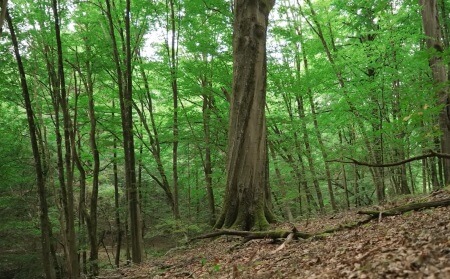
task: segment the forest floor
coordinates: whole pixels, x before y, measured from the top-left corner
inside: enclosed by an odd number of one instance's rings
[[[271,240],[253,240],[243,243],[241,238],[224,236],[213,239],[199,240],[185,247],[170,250],[162,257],[150,258],[142,265],[106,271],[98,278],[246,278],[391,278],[450,278],[450,206],[409,212],[402,215],[375,219],[364,225],[355,228],[324,235],[324,237],[292,241],[282,249],[275,252],[282,242],[275,243]],[[295,223],[296,228],[301,232],[316,233],[367,218],[358,214],[356,209],[332,215],[323,216]],[[440,191],[428,196],[416,197],[414,201],[430,201],[450,198],[450,192]],[[407,203],[412,200],[403,199],[385,206],[389,208]],[[289,224],[279,224],[273,229],[292,229]]]

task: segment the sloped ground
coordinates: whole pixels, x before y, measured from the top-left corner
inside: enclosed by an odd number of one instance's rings
[[[445,207],[407,213],[401,216],[387,217],[380,220],[374,220],[367,224],[351,230],[346,230],[327,235],[323,238],[294,241],[289,243],[284,249],[274,253],[281,243],[274,243],[270,240],[257,240],[241,243],[239,238],[227,237],[199,241],[187,248],[169,252],[165,257],[154,259],[148,259],[145,264],[106,272],[100,277],[105,278],[308,278],[450,278],[450,207]],[[331,216],[323,217],[295,224],[298,230],[306,232],[315,233],[347,223],[363,219],[366,216],[358,216],[355,210]],[[428,201],[449,198],[450,194],[444,190],[436,194],[424,197],[419,201]]]

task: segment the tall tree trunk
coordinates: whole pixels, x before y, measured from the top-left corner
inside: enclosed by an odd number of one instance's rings
[[[67,197],[66,212],[66,239],[67,258],[69,278],[79,278],[80,272],[78,258],[78,253],[77,240],[75,230],[75,217],[74,200],[73,177],[73,160],[75,148],[72,144],[74,141],[74,137],[70,115],[66,89],[61,38],[60,23],[57,0],[53,0],[52,3],[57,51],[57,67],[58,81],[56,90],[58,100],[61,106],[63,116],[64,136],[65,158],[66,185],[65,183]]]
[[[401,84],[400,80],[394,80],[392,83],[393,92],[392,105],[392,116],[394,120],[400,122],[398,123],[402,123],[405,121],[398,121],[401,117],[400,88]],[[403,165],[393,169],[394,175],[398,179],[399,183],[400,193],[403,194],[410,194],[411,192],[408,186],[407,177],[407,170],[405,165]],[[404,142],[406,135],[403,128],[398,130],[400,130],[395,137],[403,144],[395,144],[394,149],[394,161],[400,161],[405,159],[405,146]],[[395,67],[397,70],[397,55],[395,50],[393,53],[393,59],[395,62]],[[413,190],[413,185],[411,185],[411,186]]]
[[[172,91],[173,111],[173,125],[172,132],[173,136],[172,155],[172,169],[174,210],[173,211],[175,219],[180,219],[179,206],[179,200],[178,171],[178,147],[179,143],[178,116],[178,76],[177,78],[178,64],[177,58],[178,52],[178,46],[177,41],[178,41],[176,29],[176,23],[174,1],[176,0],[169,0],[170,17],[171,47],[166,46],[169,53],[170,68],[171,82]]]
[[[143,259],[143,245],[142,228],[140,204],[138,187],[137,186],[135,164],[135,151],[133,130],[132,109],[132,57],[131,34],[131,4],[130,0],[126,0],[125,19],[125,36],[126,40],[125,59],[125,67],[126,69],[124,74],[125,88],[120,102],[123,127],[123,140],[125,152],[125,159],[126,183],[127,187],[130,221],[131,246],[132,260],[135,263],[141,263]]]
[[[281,174],[277,161],[275,149],[271,143],[269,141],[269,148],[270,152],[273,162],[277,179],[277,184],[279,184],[280,194],[281,192],[282,198],[282,206],[284,211],[286,215],[287,220],[290,222],[294,222],[294,218],[289,204],[289,200],[287,196],[287,187],[285,182]]]
[[[315,110],[316,111],[313,99],[313,93],[309,87],[307,90],[308,99],[310,103],[311,111],[315,132],[319,145],[319,146],[325,166],[325,174],[326,172],[328,190],[330,197],[330,202],[333,210],[337,209],[332,185],[331,180],[331,174],[328,161],[327,163],[327,155],[320,130],[318,124]],[[296,32],[300,39],[300,43],[295,45],[295,53],[296,71],[297,79],[300,80],[300,72],[301,66],[300,53],[300,49],[302,50],[301,52],[303,63],[304,68],[306,73],[308,73],[309,69],[308,59],[306,53],[304,40],[302,32],[302,27],[301,20],[297,19],[294,27]],[[298,96],[297,101],[299,108],[299,114],[300,112],[300,104],[303,104],[302,96]],[[289,15],[287,12],[286,14],[289,20]],[[306,126],[306,124],[303,120],[304,126]],[[308,138],[307,133],[305,138]],[[293,13],[291,17],[294,17]],[[308,145],[306,148],[308,149]],[[320,205],[320,199],[319,202]]]
[[[450,28],[449,7],[447,2],[449,1],[445,0],[439,0],[438,7],[439,5],[440,11],[440,19],[443,21],[441,25],[442,27],[442,32],[443,42],[446,49],[449,48],[450,44]],[[447,67],[447,79],[450,79],[450,62],[448,62]]]
[[[250,1],[246,0],[235,0],[235,7],[233,46],[233,93],[230,111],[230,125],[228,141],[227,168],[227,185],[224,203],[224,209],[215,226],[218,228],[223,227],[236,227],[244,230],[259,229],[266,229],[274,219],[271,208],[268,178],[267,132],[265,114],[266,86],[266,36],[269,12],[273,7],[275,1],[263,0]]]
[[[115,262],[115,266],[118,267],[120,266],[120,260],[122,244],[123,234],[121,219],[120,214],[121,210],[120,209],[120,196],[119,185],[117,157],[117,139],[114,135],[113,142],[113,177],[114,193],[115,223],[117,232],[116,233],[116,245]],[[115,121],[115,114],[114,112],[116,107],[114,99],[112,102],[113,112],[111,116],[112,123],[116,122]]]
[[[128,211],[130,224],[129,225],[131,248],[131,258],[134,263],[140,263],[143,259],[143,242],[140,212],[139,193],[137,188],[135,166],[135,157],[133,128],[132,115],[132,72],[131,27],[130,19],[131,15],[131,5],[130,0],[126,0],[125,19],[125,40],[123,52],[125,64],[125,71],[122,70],[121,58],[119,52],[116,40],[115,32],[115,28],[112,16],[111,4],[109,0],[105,0],[106,4],[106,14],[108,22],[113,54],[117,77],[117,82],[119,94],[122,127],[123,143],[125,162],[125,187],[127,194]],[[124,34],[120,34],[122,38]]]
[[[87,247],[88,243],[85,232],[85,226],[87,226],[88,238],[89,240],[90,224],[90,218],[85,207],[86,205],[86,172],[82,163],[80,155],[82,149],[81,146],[81,137],[79,129],[77,129],[78,124],[77,122],[78,100],[80,95],[76,71],[74,71],[73,75],[74,83],[75,101],[75,105],[74,109],[75,111],[73,119],[74,125],[74,134],[77,136],[71,139],[73,140],[71,143],[75,150],[73,157],[74,161],[79,173],[79,215],[78,226],[80,234],[78,238],[79,247]],[[78,255],[78,261],[80,266],[80,270],[85,274],[89,273],[88,272],[87,267],[88,269],[86,249],[82,249]]]
[[[443,105],[443,108],[439,116],[439,123],[442,134],[440,140],[441,145],[440,146],[441,152],[450,154],[450,104],[447,81],[448,81],[448,75],[446,67],[442,60],[443,58],[444,47],[442,43],[442,36],[439,21],[438,9],[436,0],[419,0],[419,4],[422,5],[422,11],[421,9],[424,32],[427,37],[426,42],[427,48],[434,52],[429,59],[429,63],[431,70],[437,93],[437,101],[438,105]],[[450,159],[442,159],[443,179],[445,185],[450,184]]]
[[[117,148],[117,141],[114,137],[113,144],[113,174],[114,194],[115,216],[115,222],[117,233],[116,237],[117,239],[116,245],[115,262],[116,267],[120,267],[120,260],[122,241],[123,234],[120,215],[120,205],[119,200],[120,202],[119,182],[118,177],[117,154],[116,150]]]
[[[324,211],[324,205],[322,191],[320,187],[319,182],[317,178],[316,170],[312,154],[311,146],[305,120],[304,104],[303,97],[299,95],[296,96],[297,108],[299,116],[302,120],[301,123],[306,156],[307,158],[309,168],[313,182],[314,188],[316,192],[317,197],[320,209],[320,211]]]
[[[345,192],[346,204],[347,209],[351,208],[350,207],[350,203],[348,185],[347,176],[347,172],[345,166],[345,164],[342,164],[341,169],[342,169],[343,179],[343,187]],[[343,137],[342,135],[343,133],[340,129],[338,133],[339,138],[339,142],[342,147],[344,146],[343,143]],[[343,160],[344,154],[341,155],[341,160]],[[358,198],[356,195],[356,191],[354,194],[354,195],[356,199]]]
[[[355,121],[362,135],[370,160],[376,162],[377,160],[377,154],[374,148],[374,144],[370,140],[367,134],[365,126],[357,109],[350,99],[347,89],[345,80],[341,72],[336,65],[335,58],[332,54],[331,50],[336,51],[334,42],[330,45],[334,48],[331,49],[325,38],[321,25],[317,19],[317,15],[312,4],[311,0],[306,0],[311,12],[312,18],[315,26],[308,20],[302,10],[300,11],[311,27],[318,36],[324,48],[326,56],[332,67],[338,81],[339,85],[343,91],[343,96],[351,111],[355,117]],[[371,174],[374,182],[379,204],[385,202],[385,190],[382,178],[382,171],[378,168],[371,168]]]
[[[90,57],[86,63],[86,79],[85,86],[88,96],[88,112],[90,125],[89,136],[90,150],[94,163],[92,173],[92,186],[90,204],[90,229],[89,233],[90,245],[90,257],[91,273],[95,276],[97,276],[99,272],[98,265],[98,252],[97,229],[97,212],[99,184],[100,166],[100,154],[98,149],[96,136],[97,134],[97,118],[95,112],[94,97],[91,64]],[[91,56],[91,51],[90,46],[86,44],[86,51],[88,55]]]
[[[34,160],[34,164],[36,175],[37,190],[39,199],[39,212],[41,236],[42,254],[43,267],[47,279],[52,279],[56,278],[56,274],[55,269],[51,261],[51,249],[52,227],[49,219],[47,197],[44,174],[42,164],[37,138],[37,132],[36,125],[26,78],[25,71],[19,49],[19,45],[18,42],[9,12],[6,9],[6,0],[3,0],[2,12],[6,18],[8,24],[13,45],[14,53],[18,66],[20,80],[27,118],[31,144]]]
[[[205,150],[204,169],[206,188],[208,204],[209,209],[210,213],[210,223],[214,226],[216,219],[215,206],[214,195],[212,187],[212,168],[211,141],[210,122],[210,118],[211,110],[213,102],[213,97],[208,91],[207,84],[208,86],[208,81],[206,77],[202,78],[202,95],[203,101],[202,106],[203,126],[205,146]]]
[[[90,209],[88,213],[85,207],[85,200],[81,205],[84,210],[86,222],[88,223],[88,232],[90,248],[90,256],[89,260],[90,271],[92,275],[97,276],[99,272],[98,263],[97,219],[97,211],[100,169],[100,155],[98,150],[96,137],[97,131],[97,120],[95,112],[94,97],[94,86],[92,78],[93,73],[92,70],[92,64],[91,60],[92,56],[91,47],[85,40],[85,52],[87,56],[85,63],[86,71],[85,75],[81,70],[81,65],[73,65],[75,69],[79,74],[83,83],[85,91],[88,97],[88,114],[90,127],[89,132],[89,144],[93,162],[92,177],[92,186],[90,198]],[[80,147],[76,158],[78,167],[80,173],[84,172],[80,156],[79,157]],[[80,204],[82,199],[80,197]]]

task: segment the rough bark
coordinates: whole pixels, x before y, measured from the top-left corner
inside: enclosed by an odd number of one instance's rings
[[[268,182],[268,166],[267,137],[265,113],[266,83],[266,36],[269,13],[275,1],[249,0],[235,0],[234,32],[233,37],[233,93],[230,112],[230,125],[228,141],[227,170],[227,186],[224,203],[224,209],[215,226],[217,228],[237,227],[244,230],[259,229],[266,229],[274,219],[270,206],[270,194]]]
[[[421,9],[424,32],[427,37],[426,42],[427,48],[431,51],[431,55],[429,59],[429,63],[431,70],[437,93],[437,103],[444,106],[439,116],[439,123],[442,134],[440,140],[442,153],[450,153],[450,104],[447,81],[448,81],[448,75],[446,67],[442,59],[444,48],[439,20],[438,9],[436,0],[419,0],[419,4],[422,5],[422,11]],[[450,183],[450,159],[443,159],[443,172],[444,184],[446,185]]]

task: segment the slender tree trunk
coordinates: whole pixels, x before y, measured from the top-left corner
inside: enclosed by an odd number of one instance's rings
[[[143,144],[150,152],[155,160],[160,178],[158,178],[154,175],[149,172],[149,173],[152,178],[163,190],[166,196],[167,200],[172,212],[173,216],[177,215],[176,211],[175,202],[174,196],[169,183],[164,165],[161,156],[161,149],[157,127],[154,116],[154,110],[152,96],[151,94],[147,76],[142,66],[140,70],[145,89],[145,94],[141,102],[145,106],[150,118],[150,127],[149,125],[149,121],[146,114],[136,105],[134,106],[138,114],[144,129],[146,131],[148,138],[148,143],[144,142],[147,140],[142,137],[140,138]]]
[[[78,140],[78,149],[75,153],[74,158],[80,173],[80,184],[84,184],[82,188],[80,185],[80,209],[83,222],[86,221],[87,225],[90,250],[89,266],[91,275],[97,276],[99,272],[98,263],[97,219],[98,192],[100,169],[100,157],[97,145],[96,135],[97,131],[97,121],[95,113],[94,98],[94,86],[92,78],[93,73],[91,67],[92,67],[91,62],[92,55],[90,46],[85,40],[85,52],[87,56],[85,63],[87,73],[83,74],[79,61],[77,65],[72,64],[72,66],[79,75],[84,87],[84,89],[88,97],[88,114],[90,127],[89,134],[89,138],[90,152],[94,163],[92,173],[92,185],[90,199],[90,209],[88,213],[86,206],[86,173],[80,158],[81,147],[80,140]],[[76,96],[76,100],[78,100],[79,93],[76,76],[74,72],[74,80]],[[74,138],[73,146],[77,146]],[[74,117],[74,121],[76,124],[76,117]],[[78,111],[76,107],[74,111]]]
[[[422,191],[424,194],[428,192],[427,187],[428,183],[427,174],[427,159],[425,158],[426,159],[422,159]]]
[[[126,0],[125,19],[125,40],[123,52],[124,51],[125,71],[122,70],[121,60],[115,34],[115,28],[112,17],[111,5],[109,0],[105,0],[106,4],[106,14],[109,26],[109,30],[112,46],[113,56],[116,67],[118,89],[119,91],[120,106],[122,125],[123,144],[125,161],[125,186],[127,194],[128,211],[130,224],[127,227],[130,233],[131,255],[133,263],[140,263],[143,259],[143,244],[140,211],[139,195],[136,181],[134,141],[132,115],[132,66],[131,25],[130,21],[131,13],[131,5],[130,0]]]
[[[303,140],[305,145],[305,151],[307,159],[310,172],[312,177],[314,188],[315,189],[319,205],[321,211],[324,211],[324,205],[322,191],[319,184],[317,177],[315,165],[313,160],[311,147],[308,133],[305,120],[304,104],[302,96],[296,96],[297,107],[299,116],[301,120],[302,126]]]
[[[211,145],[210,120],[210,116],[212,105],[213,99],[212,101],[213,96],[208,92],[207,86],[208,82],[205,77],[202,81],[202,91],[203,102],[202,106],[203,124],[205,147],[204,171],[205,177],[207,197],[210,214],[210,222],[213,226],[216,220],[215,205],[214,196],[212,186],[212,178]]]
[[[68,103],[68,99],[66,91],[65,76],[64,72],[62,46],[61,38],[60,23],[57,0],[52,0],[52,7],[54,19],[55,32],[57,51],[57,65],[58,81],[56,90],[63,115],[64,137],[65,157],[66,185],[67,202],[65,211],[67,215],[66,218],[66,239],[67,258],[69,278],[78,278],[80,275],[80,271],[78,259],[78,253],[77,240],[75,230],[75,217],[74,200],[73,177],[73,160],[75,147],[70,143],[74,142],[74,138]]]
[[[87,73],[86,76],[86,83],[85,85],[88,96],[88,111],[90,126],[89,136],[90,150],[94,163],[92,173],[92,186],[90,204],[90,226],[91,230],[89,231],[90,247],[90,257],[91,273],[95,276],[99,275],[98,262],[98,252],[97,229],[97,210],[99,185],[100,165],[100,156],[97,144],[96,135],[97,137],[97,118],[95,112],[94,97],[91,65],[90,61],[87,61],[86,66]],[[86,50],[90,56],[90,47],[86,44]]]
[[[79,211],[80,209],[79,216],[78,227],[79,235],[78,240],[79,238],[79,247],[87,247],[88,243],[85,232],[87,226],[88,234],[90,229],[88,224],[89,220],[89,217],[87,213],[85,208],[86,204],[86,174],[78,155],[76,159],[76,165],[79,172],[79,185],[80,189],[79,200]],[[79,262],[82,273],[86,274],[88,273],[87,254],[85,249],[82,249],[79,254]],[[81,150],[80,137],[78,135],[78,150]]]
[[[318,36],[324,48],[326,56],[330,63],[338,81],[339,85],[342,89],[345,100],[349,106],[351,111],[354,115],[356,124],[362,134],[363,139],[369,155],[370,161],[377,161],[377,154],[374,148],[374,144],[370,140],[367,134],[365,126],[361,118],[357,109],[350,99],[348,95],[347,88],[344,83],[346,83],[341,71],[338,68],[336,64],[330,48],[327,42],[323,33],[322,28],[320,24],[317,20],[317,15],[310,0],[306,0],[311,12],[313,21],[315,26],[307,20],[308,24],[311,26]],[[383,203],[385,200],[385,190],[383,181],[382,177],[383,177],[382,171],[378,168],[371,168],[371,172],[372,178],[374,182],[378,200],[379,203]],[[308,18],[304,14],[302,10],[300,10],[304,18]],[[334,42],[332,42],[332,47],[335,47]],[[336,52],[336,48],[332,50]]]
[[[85,207],[86,205],[86,172],[80,158],[81,149],[81,139],[80,132],[77,128],[78,125],[77,120],[77,114],[76,112],[73,118],[74,126],[74,130],[73,132],[75,136],[76,134],[77,140],[74,136],[71,143],[75,150],[73,155],[73,159],[78,170],[79,174],[79,215],[78,226],[80,234],[78,238],[79,243],[79,247],[87,247],[88,243],[85,232],[87,226],[87,235],[89,240],[90,226],[90,217]],[[80,266],[80,270],[85,274],[88,274],[87,265],[88,267],[86,249],[81,249],[80,253],[78,253],[78,261]],[[75,70],[73,74],[74,83],[75,101],[75,105],[74,109],[77,113],[78,109],[79,89],[77,77]]]
[[[14,53],[18,66],[20,80],[27,118],[31,144],[34,160],[34,164],[36,175],[37,190],[39,199],[39,212],[41,236],[42,254],[43,267],[47,279],[52,279],[56,278],[55,269],[51,261],[51,245],[52,227],[50,222],[48,210],[47,195],[45,184],[45,180],[42,165],[41,157],[36,134],[37,134],[36,125],[26,78],[25,71],[19,49],[19,45],[18,42],[9,12],[6,9],[6,0],[3,0],[2,13],[2,21],[5,16],[9,26],[10,34],[13,45]]]
[[[404,121],[398,121],[400,118],[401,118],[400,111],[401,113],[400,94],[400,88],[401,84],[399,80],[395,80],[392,85],[393,90],[392,113],[393,120],[397,120],[400,124]],[[410,194],[411,192],[408,186],[407,177],[407,170],[405,165],[403,165],[393,169],[394,173],[394,177],[398,178],[399,182],[400,194]],[[395,144],[394,148],[394,161],[399,161],[405,159],[405,148],[404,144]],[[405,133],[402,128],[395,137],[401,142],[403,143],[405,138]],[[396,63],[397,56],[394,51],[393,58]]]
[[[283,209],[289,222],[294,222],[294,218],[289,204],[289,200],[287,197],[287,187],[285,182],[281,174],[281,172],[278,165],[275,149],[269,141],[269,144],[270,148],[269,148],[273,162],[277,179],[277,182],[279,185],[280,192],[282,196],[283,201],[282,204]]]
[[[333,189],[331,181],[331,174],[328,161],[327,163],[327,155],[320,130],[318,124],[313,97],[313,93],[309,87],[307,90],[308,99],[310,103],[311,111],[315,132],[319,145],[319,146],[325,166],[325,174],[326,172],[328,190],[330,197],[330,201],[333,211],[337,210],[334,195]],[[300,71],[301,67],[300,54],[300,47],[303,61],[303,65],[306,73],[308,73],[309,69],[308,59],[306,53],[303,35],[302,32],[302,27],[301,20],[297,19],[295,25],[296,34],[300,37],[300,45],[296,44],[295,47],[296,52],[295,54],[297,79],[301,80],[300,79]],[[297,102],[300,110],[300,104],[304,104],[301,96],[297,97]],[[306,126],[306,124],[303,120],[304,126]],[[288,19],[290,15],[287,13]],[[304,131],[306,130],[304,127]],[[291,16],[294,17],[294,15]],[[320,205],[320,199],[319,202]]]
[[[128,200],[130,220],[131,248],[132,248],[132,259],[134,263],[141,263],[143,259],[143,245],[141,215],[138,187],[137,186],[135,164],[136,166],[135,157],[132,112],[132,58],[131,33],[131,5],[130,0],[126,0],[125,20],[126,54],[125,63],[126,69],[124,74],[125,88],[120,102],[122,119],[125,156],[126,183],[129,200]]]
[[[348,187],[347,174],[346,169],[344,164],[342,164],[341,169],[342,167],[343,181],[343,185],[345,193],[346,201],[346,206],[348,210],[350,207],[350,203]],[[343,138],[341,129],[338,133],[340,145],[343,147]],[[343,156],[342,154],[341,160],[343,160]],[[355,194],[355,198],[357,198],[356,196],[356,192]]]
[[[178,45],[177,43],[178,39],[176,33],[176,23],[174,1],[176,0],[169,0],[170,18],[171,44],[170,50],[168,46],[167,47],[169,54],[170,67],[171,81],[172,92],[173,110],[173,125],[172,132],[173,136],[172,157],[172,169],[174,210],[173,211],[175,219],[180,219],[179,205],[179,201],[178,170],[178,147],[179,143],[178,136],[179,138],[178,123],[178,79],[177,75],[178,65],[177,57],[178,53]]]
[[[115,258],[115,263],[116,267],[120,267],[120,261],[122,241],[122,236],[123,236],[121,220],[120,215],[120,200],[119,181],[118,176],[117,153],[117,140],[115,137],[113,140],[113,176],[114,192],[115,222],[117,233],[116,238],[117,238]],[[113,112],[112,117],[113,121],[115,117]],[[113,110],[115,105],[113,100]]]
[[[298,155],[298,162],[294,159],[292,155],[292,151],[286,148],[279,150],[279,146],[283,145],[279,142],[274,142],[271,146],[277,151],[279,155],[291,168],[298,184],[297,191],[298,189],[298,197],[299,215],[303,215],[302,200],[303,195],[306,201],[305,205],[308,213],[311,213],[312,209],[317,210],[318,206],[313,197],[308,185],[306,178],[306,169],[302,157]],[[281,131],[275,126],[274,130],[275,134],[281,135]]]

